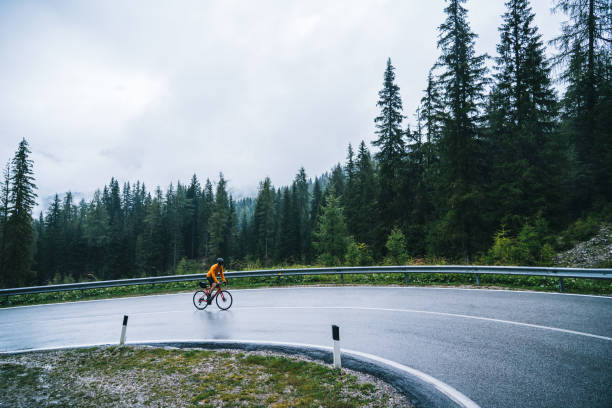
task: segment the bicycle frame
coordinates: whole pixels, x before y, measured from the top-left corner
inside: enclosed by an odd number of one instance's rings
[[[212,302],[218,295],[221,295],[221,297],[224,301],[225,300],[225,296],[224,298],[223,293],[222,288],[220,283],[217,283],[217,287],[215,289],[215,293],[211,295],[210,301]]]
[[[224,295],[223,297],[223,292],[221,287],[220,284],[217,284],[216,292],[211,297],[211,301],[215,299],[217,296],[221,295],[221,297],[224,301],[225,299]]]
[[[200,310],[204,310],[207,306],[211,304],[213,300],[216,300],[217,306],[222,310],[226,310],[230,308],[233,302],[231,292],[223,290],[221,285],[216,285],[215,290],[209,294],[207,293],[211,288],[207,286],[205,287],[202,282],[200,285],[201,289],[195,292],[193,299],[193,302],[196,308]],[[195,296],[199,294],[199,297]]]

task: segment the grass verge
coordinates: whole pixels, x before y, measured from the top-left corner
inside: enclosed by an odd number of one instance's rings
[[[68,350],[0,356],[0,406],[20,407],[43,406],[68,407],[166,407],[170,406],[191,407],[351,407],[400,407],[410,406],[409,402],[393,388],[378,379],[345,370],[335,370],[330,367],[300,358],[263,352],[189,350],[143,347],[103,347],[79,350]]]
[[[274,277],[240,278],[232,278],[230,289],[235,289],[305,285],[369,285],[432,286],[491,288],[558,292],[558,279],[534,276],[492,275],[480,275],[480,286],[476,286],[475,276],[468,274],[408,274],[406,279],[403,274],[345,274],[343,278],[337,275],[278,276]],[[144,295],[175,293],[196,290],[197,282],[177,282],[164,284],[130,286],[24,295],[10,296],[10,306],[42,304],[84,300],[91,300]],[[564,278],[564,293],[612,295],[612,281],[608,280]],[[4,302],[2,307],[8,306]]]

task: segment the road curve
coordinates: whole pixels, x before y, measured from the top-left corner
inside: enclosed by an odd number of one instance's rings
[[[28,349],[98,343],[115,343],[119,340],[123,314],[129,315],[127,337],[130,342],[181,339],[195,340],[208,339],[276,341],[331,346],[331,324],[340,325],[342,347],[375,355],[421,371],[453,387],[483,407],[612,407],[612,298],[589,296],[514,291],[395,287],[311,287],[245,290],[233,290],[234,304],[228,312],[220,312],[214,304],[205,311],[198,311],[193,307],[190,293],[0,309],[0,352]]]

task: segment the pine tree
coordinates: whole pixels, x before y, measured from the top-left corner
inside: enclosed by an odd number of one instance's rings
[[[272,256],[275,245],[275,196],[274,189],[269,178],[261,182],[256,202],[254,217],[254,227],[255,253],[256,257],[266,265],[268,265]]]
[[[294,197],[293,204],[296,218],[297,234],[297,244],[295,256],[295,261],[303,260],[310,244],[311,238],[311,232],[309,220],[309,210],[310,196],[305,169],[301,167],[295,177],[293,185],[293,193]]]
[[[319,261],[325,265],[330,266],[343,265],[346,253],[349,243],[349,237],[340,201],[331,187],[331,191],[328,192],[326,205],[322,210],[314,235],[314,245],[317,252]]]
[[[166,219],[170,242],[170,257],[173,271],[175,271],[180,261],[185,257],[184,234],[185,227],[184,223],[186,218],[184,215],[187,207],[186,188],[179,180],[177,182],[175,190],[171,184],[167,193],[166,204]]]
[[[423,126],[425,130],[425,143],[429,146],[435,146],[438,142],[440,138],[441,124],[441,113],[444,109],[440,104],[440,93],[439,84],[435,81],[433,69],[428,72],[427,85],[421,100],[420,117],[423,122]],[[430,167],[434,159],[435,150],[429,149],[426,158],[426,166]]]
[[[33,162],[29,157],[30,151],[26,140],[23,138],[11,163],[11,186],[9,212],[6,227],[5,284],[10,287],[14,287],[25,284],[33,280],[31,269],[33,258],[34,232],[31,211],[35,204],[36,194],[33,173]]]
[[[337,198],[338,197],[343,203],[345,189],[346,179],[344,172],[341,165],[337,164],[332,168],[332,172],[329,181],[329,186],[331,186]],[[329,191],[329,187],[327,190]]]
[[[222,173],[220,173],[215,196],[215,205],[214,210],[209,220],[209,229],[210,233],[209,252],[211,259],[215,259],[218,257],[225,257],[230,254],[226,254],[228,242],[227,241],[227,226],[230,215],[230,205],[226,187],[226,182]]]
[[[435,187],[440,182],[440,144],[444,107],[441,102],[442,88],[434,74],[436,66],[428,72],[427,85],[420,106],[417,111],[417,132],[415,136],[419,141],[420,146],[415,150],[414,142],[409,154],[409,177],[412,178],[414,188],[412,199],[410,221],[406,227],[408,251],[415,256],[423,256],[426,251],[425,245],[426,241],[425,236],[428,229],[434,230],[436,226],[435,202],[443,199],[436,191]]]
[[[201,190],[199,182],[195,174],[194,173],[186,193],[186,210],[184,214],[184,223],[185,227],[184,232],[184,244],[188,259],[195,259],[199,257],[199,223],[200,211],[199,209],[201,197]]]
[[[575,186],[575,210],[579,213],[589,208],[598,199],[612,200],[612,139],[609,135],[612,122],[612,99],[610,95],[612,88],[612,10],[609,0],[556,0],[555,11],[560,11],[568,15],[571,20],[562,24],[562,34],[551,42],[560,48],[554,62],[567,68],[561,78],[568,84],[563,101],[564,127],[575,147],[577,164]]]
[[[224,244],[221,251],[226,261],[226,267],[228,268],[232,266],[232,262],[237,258],[238,246],[238,220],[235,201],[231,195],[229,197],[229,203],[228,216],[225,227],[225,231]]]
[[[160,187],[157,187],[155,197],[149,199],[145,209],[144,229],[142,246],[143,250],[144,264],[143,268],[145,275],[159,276],[165,272],[167,267],[166,251],[164,247],[165,235],[163,220],[163,194]]]
[[[146,254],[143,253],[144,250],[146,206],[150,204],[151,198],[147,192],[144,183],[137,181],[133,188],[131,196],[131,211],[127,220],[128,236],[130,243],[129,263],[132,270],[131,276],[146,276]]]
[[[4,167],[2,185],[0,191],[0,287],[4,287],[5,278],[5,255],[7,238],[6,231],[9,213],[10,195],[10,163],[7,163],[5,169]]]
[[[381,234],[379,220],[380,220],[378,202],[378,182],[374,163],[364,141],[360,143],[355,166],[355,181],[356,199],[355,197],[356,208],[351,227],[352,234],[357,242],[366,243],[369,247],[373,247]]]
[[[311,232],[311,237],[309,240],[309,245],[308,250],[306,254],[306,263],[311,264],[314,258],[314,248],[312,244],[314,230],[316,227],[321,210],[323,197],[320,179],[316,177],[313,185],[312,198],[310,205],[309,225],[309,229]]]
[[[402,227],[406,232],[407,246],[410,252],[416,255],[421,256],[425,254],[425,227],[432,215],[433,210],[431,184],[431,156],[431,143],[427,142],[423,143],[424,136],[420,113],[420,109],[417,109],[417,127],[415,131],[406,130],[406,136],[408,141],[406,145],[406,178],[404,195],[406,211],[406,221]],[[389,248],[385,245],[388,253]]]
[[[321,186],[320,178],[315,178],[315,181],[313,185],[313,189],[311,205],[310,210],[310,217],[311,227],[313,230],[316,223],[317,219],[320,213],[322,198],[323,194]]]
[[[200,254],[201,252],[205,259],[209,260],[208,244],[210,240],[210,233],[208,224],[214,208],[214,195],[211,182],[207,178],[202,194],[202,203],[200,207],[200,228],[199,232],[201,244]]]
[[[282,191],[281,207],[280,214],[279,239],[278,243],[279,247],[279,251],[278,256],[281,262],[286,262],[295,261],[296,250],[298,246],[298,221],[295,216],[293,209],[295,205],[294,201],[294,197],[291,191],[287,186]]]
[[[44,266],[42,263],[42,250],[45,244],[45,233],[43,212],[41,211],[39,215],[38,219],[34,220],[33,227],[35,234],[35,250],[33,259],[32,270],[34,271],[33,284],[39,285],[43,282],[42,275],[43,272],[41,270]],[[0,287],[2,287],[2,283],[0,281]]]
[[[62,254],[62,250],[65,244],[62,234],[62,224],[61,203],[58,194],[55,194],[54,199],[51,203],[46,215],[44,223],[45,228],[46,244],[44,248],[45,258],[44,256],[42,265],[44,273],[43,278],[44,280],[40,283],[48,284],[53,281],[63,282]]]
[[[77,243],[75,250],[75,258],[74,263],[79,267],[79,281],[87,277],[87,270],[89,262],[89,253],[86,241],[86,232],[88,205],[84,199],[81,199],[77,207],[76,236]]]
[[[243,260],[246,260],[248,254],[250,250],[249,243],[250,240],[249,233],[250,228],[248,219],[247,218],[247,213],[243,211],[239,229],[239,234],[238,257]]]
[[[408,259],[408,256],[406,250],[406,239],[403,233],[398,227],[393,228],[388,237],[386,242],[387,256],[385,259],[386,264],[396,265],[400,265],[405,264]]]
[[[73,195],[69,190],[65,195],[62,204],[62,209],[61,213],[62,217],[62,237],[65,244],[61,252],[62,261],[61,263],[64,270],[64,275],[70,281],[78,281],[82,272],[81,270],[82,266],[78,262],[79,258],[78,247],[81,239],[78,227],[78,218],[77,208],[73,202]]]
[[[108,274],[108,259],[106,255],[111,239],[109,218],[107,208],[104,202],[103,193],[98,189],[94,194],[93,198],[88,208],[87,219],[85,229],[85,238],[89,247],[90,257],[90,264],[89,273],[99,280],[105,279]]]
[[[483,201],[483,193],[481,189],[483,173],[478,166],[484,161],[480,154],[479,141],[479,126],[481,122],[481,108],[484,92],[486,69],[484,65],[485,56],[476,56],[474,49],[475,34],[471,32],[467,20],[467,10],[460,5],[466,0],[450,0],[445,10],[448,19],[438,28],[440,32],[438,46],[441,51],[441,55],[436,65],[436,69],[441,71],[437,80],[439,86],[441,105],[446,108],[440,114],[442,125],[439,144],[440,152],[440,176],[438,181],[439,197],[438,202],[444,205],[438,209],[440,222],[432,232],[430,239],[434,252],[444,255],[461,256],[468,262],[478,248],[488,237],[481,231],[482,221],[480,205]]]
[[[355,161],[355,155],[351,144],[349,144],[347,151],[347,162],[345,167],[346,179],[346,186],[344,198],[344,203],[345,215],[349,232],[354,236],[356,233],[356,224],[359,217],[359,195],[357,179],[357,171]]]
[[[377,139],[372,143],[381,149],[374,155],[379,164],[379,195],[378,199],[381,231],[379,246],[383,244],[382,239],[393,225],[401,222],[403,212],[402,197],[404,178],[405,143],[403,137],[402,122],[404,118],[402,111],[402,102],[399,92],[400,88],[396,85],[394,68],[389,57],[384,75],[383,89],[379,93],[379,100],[377,104],[381,109],[381,114],[375,118]]]
[[[271,191],[274,218],[272,224],[272,233],[271,246],[269,250],[270,261],[265,262],[276,263],[280,262],[280,245],[281,217],[280,217],[282,206],[282,199],[281,188],[276,189],[272,188]]]
[[[126,260],[126,247],[125,226],[124,222],[125,218],[125,209],[122,205],[121,190],[118,180],[112,177],[109,186],[105,186],[102,194],[102,198],[108,218],[109,238],[103,260],[104,268],[104,272],[103,279],[117,279],[122,276],[127,269]]]
[[[493,163],[490,191],[495,210],[493,218],[517,233],[526,217],[542,212],[548,217],[561,212],[559,207],[552,207],[561,201],[558,176],[561,172],[561,156],[555,144],[556,99],[550,79],[550,69],[545,57],[544,46],[533,22],[534,16],[527,0],[510,0],[506,2],[507,11],[503,16],[503,23],[499,29],[501,38],[497,47],[498,55],[495,60],[495,81],[488,108],[490,158]]]

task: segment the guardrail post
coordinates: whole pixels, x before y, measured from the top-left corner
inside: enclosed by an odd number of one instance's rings
[[[408,279],[408,275],[405,271],[404,274],[404,282],[407,286],[409,284]]]
[[[4,302],[2,303],[6,306],[9,306],[10,304],[9,298],[8,294],[5,298]]]
[[[125,342],[126,335],[126,331],[128,319],[128,315],[124,315],[122,329],[120,339],[120,346],[123,346]]]
[[[476,278],[476,285],[479,286],[480,286],[480,278],[478,273],[475,274]]]
[[[336,325],[332,325],[332,336],[334,344],[333,349],[333,364],[335,368],[340,369],[341,369],[341,359],[340,346],[339,331],[339,327]]]
[[[341,271],[340,275],[341,277],[341,283],[344,284],[344,275]]]
[[[564,288],[563,283],[563,279],[564,278],[560,277],[558,279],[558,284],[559,292],[563,292]]]

